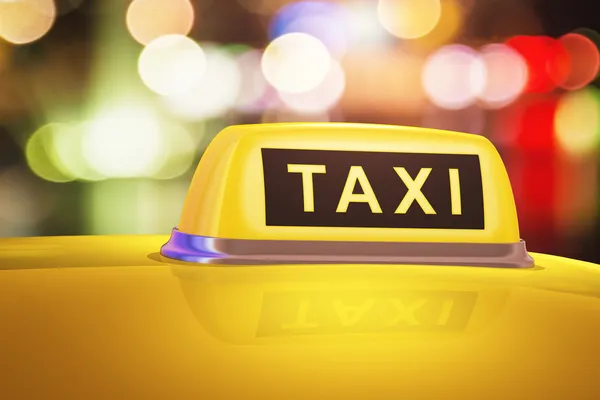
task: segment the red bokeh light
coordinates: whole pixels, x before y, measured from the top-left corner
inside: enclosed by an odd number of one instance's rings
[[[567,53],[569,61],[569,73],[564,80],[558,82],[559,86],[568,90],[576,90],[582,88],[590,83],[597,76],[600,64],[600,55],[598,49],[593,41],[583,35],[575,33],[570,33],[561,37],[559,41]]]
[[[525,91],[532,93],[549,93],[557,87],[557,83],[564,82],[569,75],[570,69],[569,54],[560,41],[546,36],[515,36],[505,43],[521,54],[528,66],[529,78]]]
[[[523,99],[499,112],[496,120],[495,133],[499,141],[516,145],[519,149],[530,152],[554,152],[557,148],[554,121],[559,99],[558,96],[550,95],[542,95],[527,99]]]

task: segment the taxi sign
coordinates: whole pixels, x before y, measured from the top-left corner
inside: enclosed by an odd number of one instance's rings
[[[173,230],[169,242],[162,247],[161,256],[185,262],[237,264],[303,263],[386,263],[528,267],[534,264],[519,236],[518,220],[510,182],[500,155],[490,141],[482,136],[422,128],[364,124],[326,123],[290,123],[231,126],[219,133],[207,148],[194,175],[184,206],[179,226]]]

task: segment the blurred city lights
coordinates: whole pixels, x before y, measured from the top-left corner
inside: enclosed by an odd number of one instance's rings
[[[59,125],[60,129],[53,129],[52,134],[52,152],[55,165],[62,171],[70,176],[79,180],[88,181],[97,181],[106,178],[92,169],[85,158],[83,150],[83,144],[84,132],[86,125],[73,123],[69,124],[64,123]]]
[[[13,44],[27,44],[36,41],[46,34],[52,27],[56,18],[56,8],[53,0],[12,0],[10,1],[0,1],[0,37]]]
[[[262,52],[254,49],[245,52],[237,57],[237,63],[241,75],[240,82],[240,91],[236,101],[235,108],[243,112],[255,112],[260,111],[269,106],[270,101],[268,97],[273,97],[268,95],[270,87],[262,72],[261,66]]]
[[[558,143],[567,153],[576,154],[584,154],[596,150],[599,143],[600,135],[600,91],[594,87],[589,87],[582,90],[566,93],[560,98],[554,119],[556,136]]]
[[[184,93],[163,97],[167,108],[175,115],[189,121],[196,121],[222,115],[235,106],[236,102],[240,93],[241,81],[241,72],[235,57],[227,51],[211,45],[205,45],[205,50],[207,65],[207,69],[201,80],[195,84],[190,86],[188,91]]]
[[[73,181],[74,177],[62,170],[58,166],[52,146],[53,134],[59,130],[65,129],[66,125],[54,123],[50,123],[43,126],[36,131],[28,140],[25,150],[25,155],[30,169],[37,175],[43,179],[52,182],[56,182],[60,183]]]
[[[334,107],[344,93],[345,85],[345,74],[339,63],[334,61],[331,65],[330,69],[324,80],[315,88],[308,92],[295,94],[293,93],[280,93],[280,97],[287,107],[297,112],[313,114],[325,112]]]
[[[378,14],[377,1],[369,0],[356,0],[351,2],[345,3],[346,14],[350,28],[349,33],[349,46],[354,50],[364,48],[378,47],[381,45],[386,45],[392,43],[393,39],[381,24],[378,18]]]
[[[558,97],[553,95],[549,95],[539,98],[534,98],[527,100],[520,106],[521,110],[516,116],[519,119],[512,124],[517,128],[516,142],[519,147],[524,150],[536,152],[547,152],[554,151],[556,147],[555,132],[555,119],[558,103]]]
[[[324,44],[318,39],[313,36],[303,33],[288,33],[273,40],[264,51],[261,64],[263,73],[268,82],[281,92],[294,93],[307,92],[317,87],[325,78],[330,68],[332,61],[330,54]]]
[[[464,16],[461,4],[456,0],[441,0],[441,14],[438,23],[434,26],[433,30],[424,36],[414,39],[410,43],[415,45],[422,49],[427,50],[433,49],[450,42],[458,35],[463,24]]]
[[[157,161],[156,165],[161,167],[156,169],[151,178],[160,179],[174,179],[186,173],[193,165],[195,158],[196,148],[196,144],[194,139],[186,129],[177,125],[165,125],[163,128],[163,145],[161,149],[161,157]]]
[[[379,20],[386,30],[395,36],[402,39],[413,39],[423,37],[432,31],[441,18],[441,4],[440,0],[378,0],[378,12]]]
[[[194,22],[194,9],[189,0],[133,0],[129,6],[127,11],[126,18],[127,27],[133,38],[141,44],[146,45],[155,39],[161,36],[172,34],[186,35],[190,32]]]
[[[151,175],[156,171],[163,149],[163,139],[158,121],[156,121],[153,113],[144,109],[137,109],[129,107],[116,108],[101,114],[86,125],[83,140],[83,153],[89,165],[96,172],[108,178],[125,178]]]
[[[85,212],[87,229],[92,234],[156,234],[168,231],[177,224],[189,185],[187,181],[157,181],[137,179],[128,181],[116,180],[108,180],[87,185],[84,204],[86,208]]]
[[[347,13],[341,5],[331,2],[309,1],[302,1],[289,4],[280,9],[271,22],[270,31],[271,40],[288,33],[305,33],[313,36],[322,41],[332,54],[341,55],[346,51],[349,31],[350,27]]]
[[[487,79],[485,65],[475,50],[463,45],[449,45],[440,49],[428,57],[423,69],[422,82],[425,91],[431,101],[439,107],[450,109],[461,109],[473,104],[485,87]]]
[[[565,49],[568,55],[570,63],[569,64],[570,68],[569,73],[565,80],[559,84],[563,89],[574,90],[581,89],[595,79],[598,73],[600,62],[600,55],[598,49],[593,41],[582,35],[575,33],[571,33],[563,36],[559,39],[560,42]]]
[[[161,95],[175,95],[184,93],[201,82],[207,67],[206,57],[203,50],[197,43],[185,36],[173,34],[159,37],[148,44],[141,53],[138,63],[138,71],[142,80],[148,88]]]
[[[526,62],[528,69],[528,82],[525,91],[535,93],[547,93],[555,89],[558,83],[563,82],[569,74],[569,64],[568,55],[565,49],[560,42],[552,38],[544,36],[515,36],[505,43],[520,53]]]
[[[528,81],[528,71],[526,62],[520,54],[508,46],[501,44],[491,44],[483,47],[480,51],[480,55],[486,70],[486,83],[483,90],[478,97],[487,108],[500,108],[509,104],[513,101],[523,92]]]
[[[391,52],[384,49],[373,51],[350,54],[343,59],[342,63],[346,76],[346,87],[340,103],[344,113],[359,116],[392,118],[400,113],[405,116],[419,116],[428,102],[421,81],[424,58],[418,55],[396,51]]]

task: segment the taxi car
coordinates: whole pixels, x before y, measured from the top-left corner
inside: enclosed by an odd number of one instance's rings
[[[600,399],[600,265],[527,251],[519,232],[517,213],[508,176],[497,150],[482,136],[419,128],[363,124],[304,123],[230,126],[218,134],[206,150],[192,179],[179,224],[169,235],[97,236],[12,238],[0,239],[0,399],[490,399]]]

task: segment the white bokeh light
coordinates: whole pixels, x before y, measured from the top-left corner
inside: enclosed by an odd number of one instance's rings
[[[340,99],[344,92],[346,82],[345,78],[345,74],[342,68],[338,62],[334,61],[331,65],[330,69],[324,80],[315,88],[309,92],[296,94],[290,93],[280,93],[280,97],[284,104],[290,109],[297,112],[315,114],[325,112],[334,107]]]
[[[486,85],[487,77],[485,65],[476,51],[466,46],[460,45],[450,45],[441,48],[426,60],[422,74],[422,84],[429,99],[437,106],[448,109],[461,109],[473,104]]]
[[[154,92],[163,95],[172,95],[184,93],[201,81],[206,71],[207,63],[205,54],[202,48],[190,38],[182,35],[173,34],[159,37],[148,44],[141,53],[138,63],[138,72],[145,85]]]
[[[262,70],[267,81],[279,91],[287,93],[303,93],[314,89],[324,80],[329,70],[332,61],[330,53],[320,40],[310,35],[303,33],[290,33],[281,36],[272,41],[266,48],[262,58]]]
[[[237,62],[241,76],[241,82],[240,89],[235,106],[238,110],[246,112],[252,112],[261,111],[268,106],[267,93],[269,89],[269,85],[262,73],[261,64],[262,52],[254,49],[245,52],[237,57]]]
[[[485,66],[487,79],[484,87],[478,97],[484,104],[487,108],[501,108],[511,103],[522,93],[526,86],[528,81],[528,68],[526,62],[520,54],[508,46],[501,44],[490,44],[482,48],[480,53],[482,62]]]
[[[164,97],[166,107],[175,115],[184,119],[193,121],[222,115],[234,106],[239,95],[241,83],[241,72],[235,57],[228,52],[215,46],[205,46],[205,51],[207,62],[207,69],[201,80],[190,87],[188,91],[184,93]]]
[[[376,1],[370,1],[357,1],[346,4],[346,8],[349,22],[347,23],[353,28],[349,30],[349,41],[352,49],[363,48],[369,49],[377,46],[393,44],[394,37],[389,34],[379,21],[378,16],[378,6]]]
[[[182,175],[192,167],[194,160],[196,149],[196,143],[190,132],[181,126],[172,124],[167,124],[164,128],[162,153],[161,151],[162,159],[155,165],[159,166],[152,175],[153,178],[160,179],[172,179]]]
[[[146,176],[151,176],[159,166],[158,161],[162,160],[163,139],[159,123],[155,120],[152,112],[142,109],[134,109],[126,107],[120,107],[102,114],[85,125],[82,144],[84,156],[89,166],[97,173],[109,178],[120,178]]]

